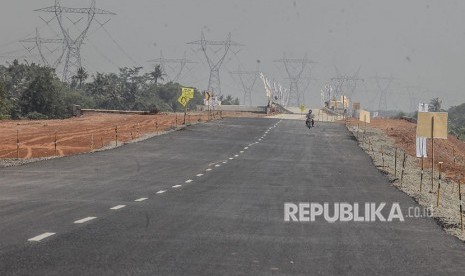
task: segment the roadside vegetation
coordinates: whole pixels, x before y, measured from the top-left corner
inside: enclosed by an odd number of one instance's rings
[[[165,77],[160,65],[156,65],[150,72],[145,74],[142,67],[128,67],[120,68],[118,73],[97,73],[91,76],[84,68],[80,68],[70,84],[60,81],[54,69],[34,64],[20,63],[15,59],[10,65],[0,65],[0,119],[54,119],[71,117],[72,105],[79,105],[83,108],[112,109],[123,110],[140,110],[154,112],[175,112],[185,110],[177,101],[181,93],[181,84],[170,82],[161,84]],[[196,105],[203,104],[203,97],[199,90],[195,89],[194,98],[188,103],[188,109],[194,109]],[[224,104],[239,104],[239,100],[229,95],[222,99]]]

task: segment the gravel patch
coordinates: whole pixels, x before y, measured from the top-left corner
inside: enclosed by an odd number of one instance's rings
[[[431,177],[431,169],[425,169],[423,175],[423,181],[421,181],[421,159],[407,154],[402,149],[394,147],[394,140],[389,137],[381,130],[368,127],[366,130],[355,126],[349,126],[349,129],[357,139],[361,148],[371,157],[375,166],[386,175],[386,176],[395,187],[407,194],[422,206],[431,208],[433,217],[437,222],[446,232],[455,236],[465,241],[465,231],[461,231],[460,216],[460,206],[458,182],[453,176],[450,177],[443,174],[440,182],[439,203],[439,207],[437,206],[439,175],[436,166],[434,174],[434,184],[432,190]],[[402,178],[402,169],[404,153],[406,157],[404,172]],[[395,171],[395,159],[397,149],[397,168]],[[462,184],[462,197],[464,194],[465,186]]]

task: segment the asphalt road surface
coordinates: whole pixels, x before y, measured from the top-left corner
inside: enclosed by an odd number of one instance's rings
[[[341,222],[329,223],[322,219],[312,222],[284,222],[284,202],[298,202],[398,203],[406,213],[409,207],[418,207],[413,200],[392,186],[372,164],[369,158],[358,146],[342,124],[321,123],[311,130],[305,128],[302,121],[270,119],[227,119],[190,127],[186,129],[108,151],[57,159],[16,167],[0,169],[0,275],[204,275],[337,274],[370,275],[380,274],[465,275],[465,244],[447,234],[430,218],[407,218],[390,222]]]

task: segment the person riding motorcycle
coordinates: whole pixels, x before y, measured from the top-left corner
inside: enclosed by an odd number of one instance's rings
[[[314,127],[314,121],[312,113],[312,110],[310,109],[307,114],[306,117],[306,125],[309,127]]]

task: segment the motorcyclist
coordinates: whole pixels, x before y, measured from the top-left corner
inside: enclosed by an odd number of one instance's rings
[[[314,121],[312,113],[312,111],[310,108],[306,116],[306,122],[307,126],[308,126],[310,122],[311,127],[314,127]]]

